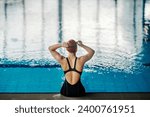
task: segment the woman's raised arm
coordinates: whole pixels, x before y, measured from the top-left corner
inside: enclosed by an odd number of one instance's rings
[[[77,44],[81,47],[87,51],[87,54],[86,54],[82,56],[81,57],[81,58],[84,63],[89,60],[91,59],[95,52],[93,49],[85,45],[80,41],[77,41]]]
[[[50,48],[48,48],[52,56],[59,62],[61,62],[61,60],[65,57],[60,54],[60,52],[59,54],[56,50],[61,47],[66,47],[64,48],[68,47],[68,44],[65,42],[62,43],[64,44],[55,44],[48,47]]]

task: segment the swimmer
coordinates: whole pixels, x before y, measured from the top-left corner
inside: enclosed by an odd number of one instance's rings
[[[82,43],[82,41],[76,41],[72,39],[70,39],[70,40],[61,44],[55,44],[51,46],[49,46],[49,50],[51,54],[60,64],[64,72],[65,78],[65,80],[62,86],[60,91],[61,95],[69,97],[76,97],[85,96],[85,89],[82,84],[80,80],[84,65],[87,61],[91,59],[95,52],[92,48],[89,47]],[[76,56],[77,49],[77,45],[81,47],[87,51],[87,53],[86,54],[79,57]],[[68,55],[69,56],[65,57],[56,51],[59,47],[60,48],[62,47],[66,48],[67,53],[68,51]]]

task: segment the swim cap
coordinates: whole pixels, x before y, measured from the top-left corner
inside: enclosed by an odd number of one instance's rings
[[[75,53],[77,49],[77,44],[75,40],[72,39],[67,42],[68,46],[67,48],[66,48],[68,52],[73,53]]]

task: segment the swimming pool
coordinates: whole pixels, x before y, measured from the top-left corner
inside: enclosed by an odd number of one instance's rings
[[[64,75],[62,70],[58,64],[57,64],[54,60],[52,65],[49,64],[41,66],[42,65],[33,64],[32,60],[32,67],[30,63],[27,64],[27,62],[23,64],[19,63],[12,64],[12,60],[11,62],[4,65],[1,64],[0,73],[1,82],[0,83],[0,93],[51,93],[49,92],[54,93],[59,92],[60,89],[62,85],[64,79]],[[103,65],[97,65],[91,66],[85,65],[84,72],[83,72],[81,80],[87,92],[150,92],[150,77],[149,79],[150,68],[143,65],[139,66],[134,66],[138,68],[131,69],[134,71],[126,71],[126,70],[108,67],[104,67]]]
[[[0,88],[0,93],[40,93],[59,92],[61,85],[63,81],[63,73],[61,69],[59,68],[0,68],[1,77]],[[116,72],[101,70],[97,72],[98,69],[95,70],[95,72],[88,71],[86,68],[82,76],[82,80],[81,80],[87,92],[149,92],[150,90],[150,79],[148,76],[147,72],[149,72],[149,70],[142,72],[144,73],[131,74],[120,72]]]
[[[94,57],[85,65],[81,80],[87,92],[150,92],[150,53],[149,55],[150,47],[149,39],[143,39],[144,17],[145,12],[145,19],[149,22],[149,12],[147,12],[149,7],[149,1],[145,2],[141,0],[137,1],[107,0],[75,0],[70,2],[69,0],[47,0],[43,1],[37,0],[35,4],[34,0],[24,0],[12,1],[6,0],[8,2],[0,1],[0,51],[0,93],[50,93],[59,92],[64,79],[64,74],[58,63],[53,59],[47,49],[50,44],[65,41],[69,38],[73,38],[82,40],[86,44],[93,48],[96,52]],[[84,54],[84,52],[79,46],[77,56]],[[66,55],[64,49],[58,49],[65,57]]]

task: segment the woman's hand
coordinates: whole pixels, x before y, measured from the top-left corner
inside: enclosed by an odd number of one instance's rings
[[[67,48],[69,46],[68,43],[64,42],[62,43],[62,47]]]
[[[82,41],[77,41],[77,43],[80,47],[81,46],[83,45],[82,42]]]

